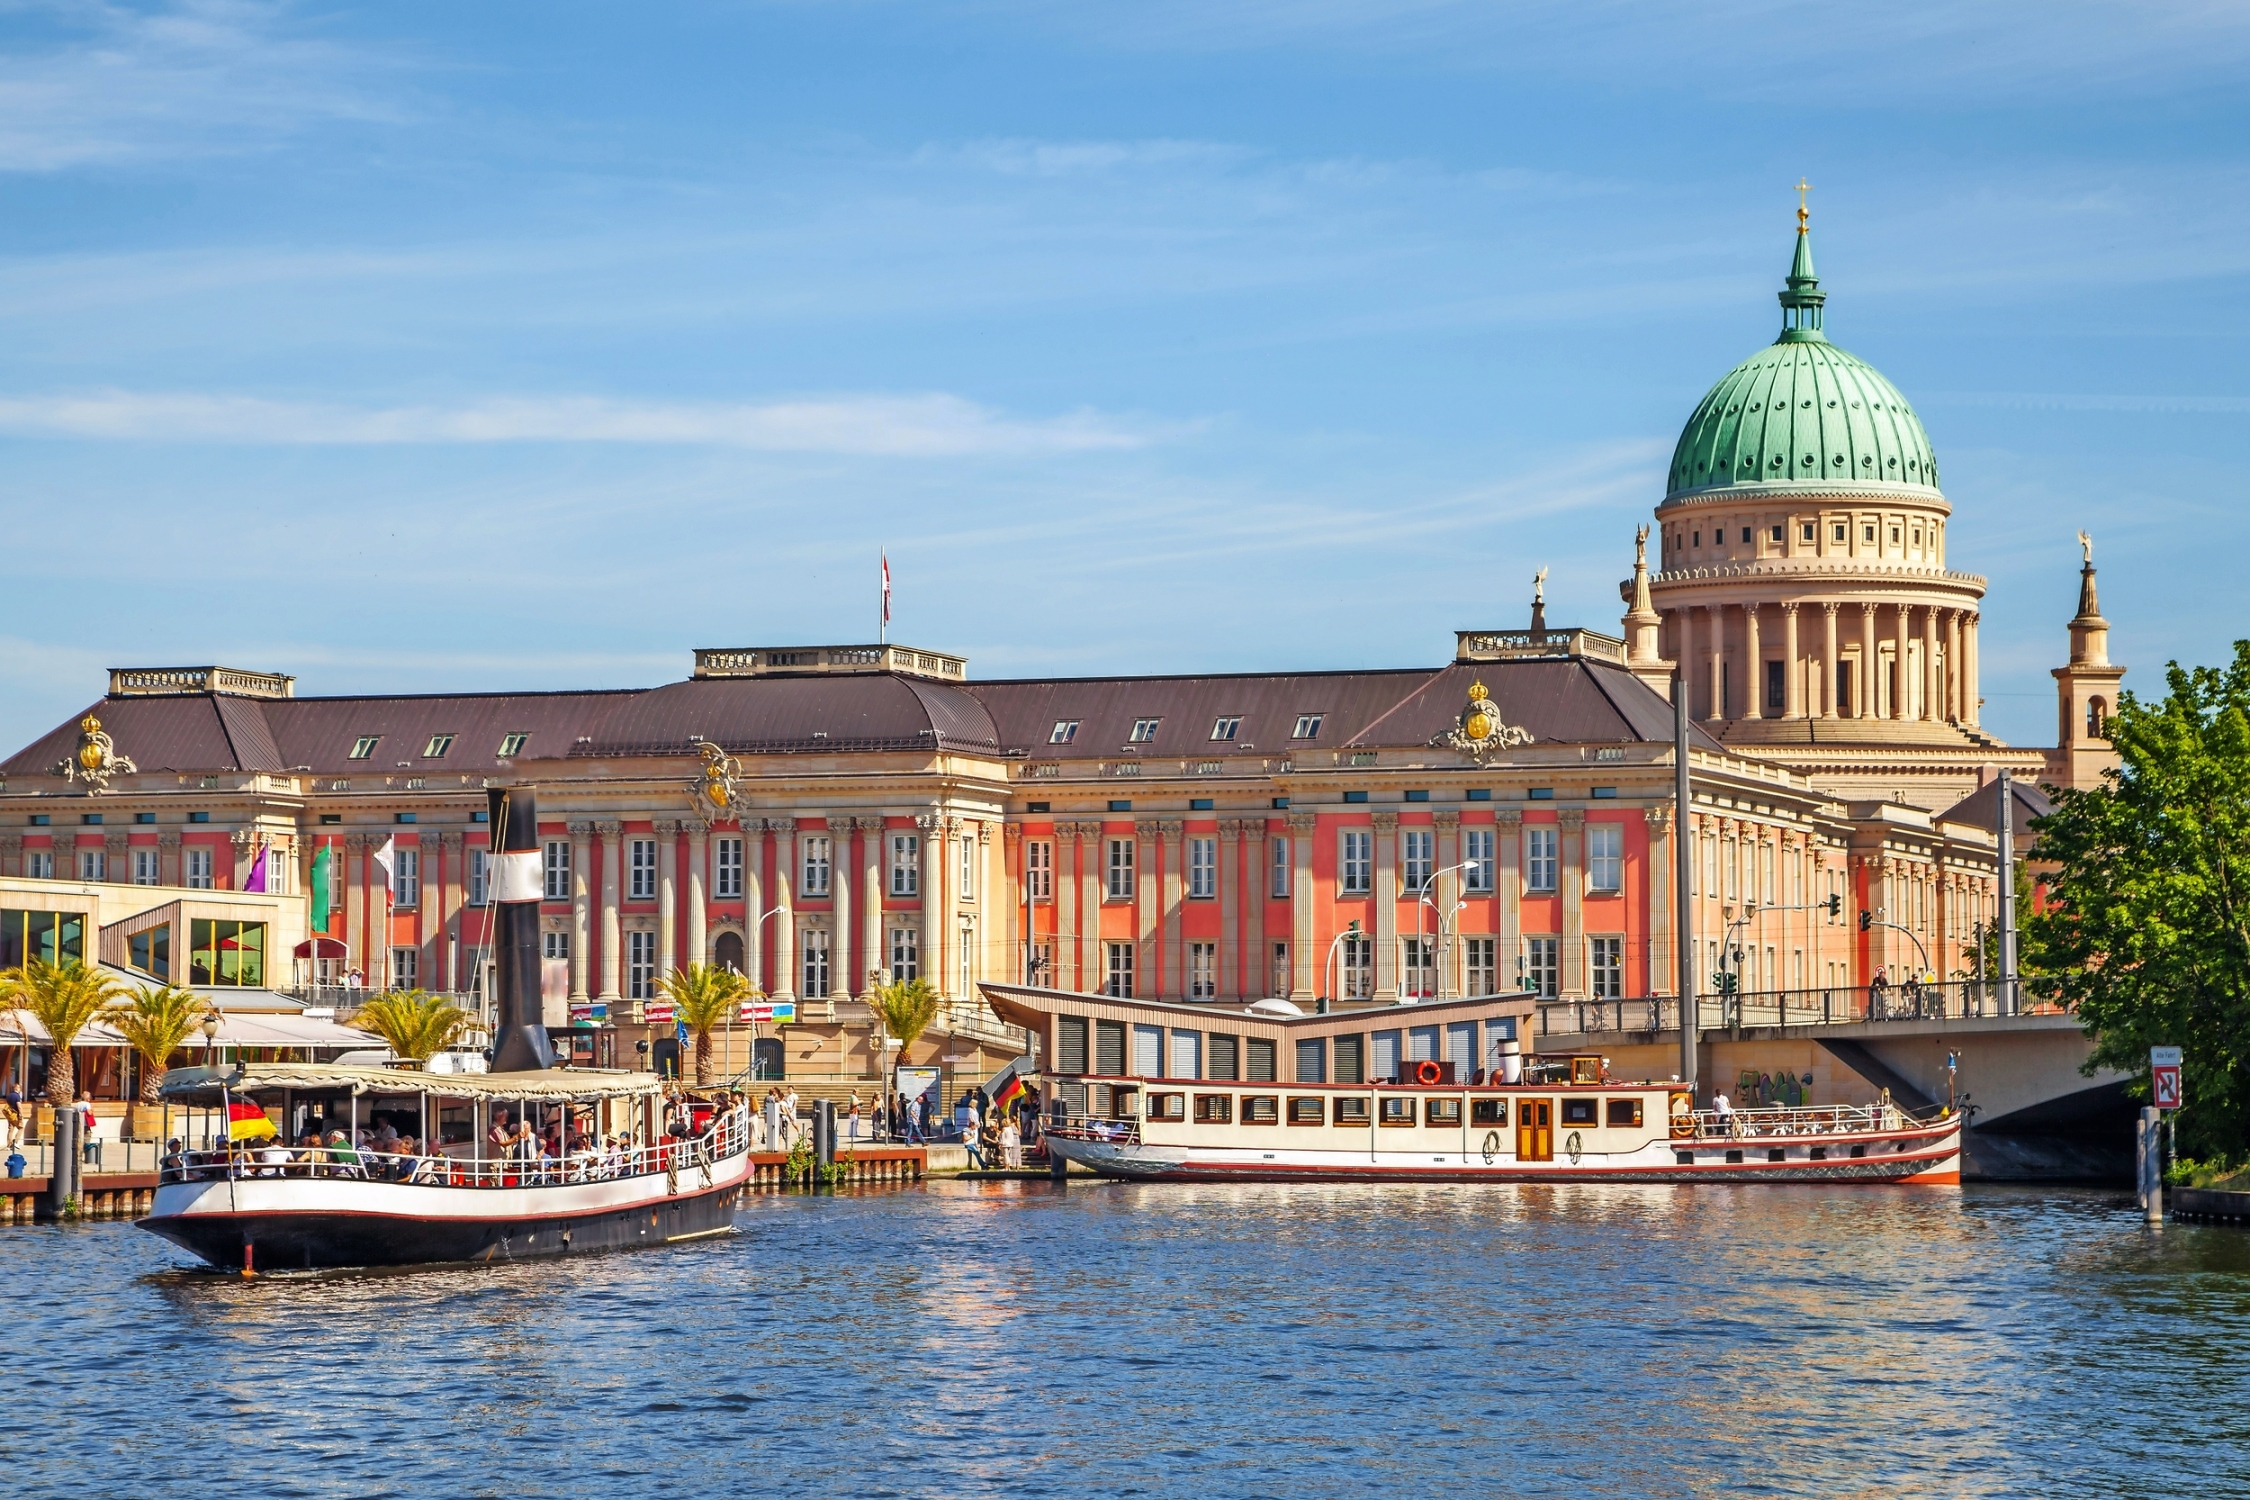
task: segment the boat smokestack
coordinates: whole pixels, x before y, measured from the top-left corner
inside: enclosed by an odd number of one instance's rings
[[[521,787],[489,789],[489,824],[494,850],[489,874],[493,908],[492,943],[496,1004],[493,1068],[496,1072],[541,1071],[555,1066],[556,1055],[544,1025],[539,920],[543,873],[534,788]]]
[[[1511,1086],[1522,1082],[1522,1053],[1521,1044],[1517,1039],[1510,1037],[1502,1040],[1500,1047],[1501,1081]]]

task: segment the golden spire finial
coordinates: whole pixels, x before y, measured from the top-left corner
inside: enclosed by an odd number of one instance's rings
[[[1809,211],[1806,205],[1806,196],[1809,191],[1809,182],[1801,177],[1797,189],[1800,195],[1800,204],[1796,214],[1798,221],[1798,233],[1803,234],[1808,231],[1809,219]]]

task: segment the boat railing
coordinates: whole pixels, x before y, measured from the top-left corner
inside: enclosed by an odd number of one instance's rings
[[[571,1185],[707,1168],[755,1143],[752,1116],[746,1107],[739,1106],[715,1118],[703,1134],[685,1139],[670,1137],[629,1147],[576,1151],[560,1157],[457,1157],[445,1154],[387,1153],[365,1147],[321,1146],[288,1147],[273,1143],[184,1152],[160,1165],[159,1184],[213,1180],[302,1179],[345,1180],[456,1188],[509,1188]]]
[[[1730,1140],[1817,1135],[1875,1134],[1916,1128],[1931,1122],[1892,1102],[1868,1106],[1835,1105],[1819,1106],[1772,1106],[1685,1112],[1672,1115],[1674,1139]],[[1689,1122],[1687,1133],[1683,1134],[1681,1121]]]
[[[1119,1144],[1137,1144],[1141,1141],[1139,1120],[1075,1116],[1056,1121],[1051,1118],[1045,1129],[1046,1133],[1069,1139],[1097,1141]]]

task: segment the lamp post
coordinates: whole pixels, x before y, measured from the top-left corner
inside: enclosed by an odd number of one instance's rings
[[[1336,949],[1347,939],[1361,935],[1361,925],[1359,919],[1351,919],[1343,931],[1339,932],[1333,940],[1323,963],[1322,976],[1324,991],[1321,1001],[1323,1007],[1335,998],[1330,987],[1330,978],[1336,958]]]
[[[1472,873],[1481,868],[1480,862],[1474,859],[1468,859],[1432,872],[1425,879],[1417,893],[1417,941],[1419,954],[1429,965],[1433,973],[1433,988],[1435,965],[1427,951],[1422,907],[1430,905],[1429,894],[1438,875],[1458,870]]]

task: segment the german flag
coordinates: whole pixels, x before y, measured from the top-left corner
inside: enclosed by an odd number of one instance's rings
[[[996,1114],[1004,1115],[1011,1110],[1017,1100],[1023,1097],[1027,1091],[1023,1076],[1012,1073],[992,1099],[992,1111]]]
[[[238,1141],[265,1139],[278,1135],[278,1130],[260,1107],[254,1104],[229,1100],[228,1104],[229,1140]]]

